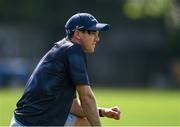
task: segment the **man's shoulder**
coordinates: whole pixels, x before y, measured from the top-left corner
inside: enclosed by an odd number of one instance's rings
[[[55,43],[57,45],[60,47],[65,47],[70,50],[75,50],[82,49],[80,45],[71,41],[70,41],[65,38],[63,38],[63,39]]]
[[[65,46],[70,47],[74,45],[71,41],[66,40],[66,38],[63,38],[63,39],[55,43],[55,45],[60,46],[60,47]]]

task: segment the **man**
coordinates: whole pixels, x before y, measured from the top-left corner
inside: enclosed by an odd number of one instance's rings
[[[93,53],[96,44],[99,40],[99,31],[106,31],[110,28],[108,24],[99,23],[91,14],[85,13],[79,13],[72,16],[67,22],[65,26],[67,37],[56,43],[54,47],[43,57],[32,74],[26,85],[24,93],[20,100],[18,101],[14,116],[11,122],[11,126],[19,125],[20,126],[75,126],[90,126],[101,126],[99,116],[103,117],[103,116],[116,119],[118,120],[120,117],[120,112],[118,107],[106,108],[97,108],[96,103],[95,97],[91,88],[87,72],[87,66],[85,53]],[[76,97],[76,90],[79,96],[80,104]]]

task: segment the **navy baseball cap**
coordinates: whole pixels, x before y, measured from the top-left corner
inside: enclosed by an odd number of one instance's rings
[[[93,31],[108,31],[110,26],[108,25],[110,24],[100,23],[99,23],[95,17],[88,13],[78,13],[76,14],[71,17],[70,18],[66,23],[65,25],[65,29],[67,34],[68,35],[72,34],[75,30],[82,29]]]

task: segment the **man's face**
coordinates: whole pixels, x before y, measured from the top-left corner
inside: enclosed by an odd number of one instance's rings
[[[93,53],[95,49],[96,43],[100,40],[99,35],[99,31],[80,31],[80,39],[81,45],[85,53]]]

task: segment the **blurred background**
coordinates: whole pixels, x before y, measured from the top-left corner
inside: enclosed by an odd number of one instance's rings
[[[90,13],[96,17],[99,22],[109,23],[111,27],[110,31],[100,33],[100,42],[97,46],[94,54],[88,55],[88,69],[90,77],[90,80],[94,86],[103,87],[120,88],[142,88],[166,90],[179,90],[175,93],[179,93],[180,85],[180,0],[85,0],[17,0],[0,0],[0,89],[12,87],[24,87],[33,70],[36,66],[40,59],[54,44],[56,42],[66,36],[65,33],[64,26],[67,20],[74,14],[80,12],[85,12]],[[180,115],[178,115],[177,110],[180,111],[175,100],[173,104],[177,106],[175,110],[175,123],[180,123]],[[179,99],[179,94],[173,94],[173,98]]]
[[[177,0],[112,0],[95,0],[87,1],[79,0],[75,1],[67,0],[18,0],[14,1],[8,0],[0,0],[0,86],[3,87],[9,86],[15,84],[24,85],[41,57],[53,46],[53,44],[65,36],[64,26],[67,20],[74,14],[78,12],[87,12],[92,14],[101,22],[109,23],[112,29],[108,32],[101,33],[101,43],[97,46],[95,54],[91,55],[88,55],[89,63],[88,69],[92,83],[102,86],[110,86],[129,87],[138,87],[171,88],[180,88],[180,2]]]

